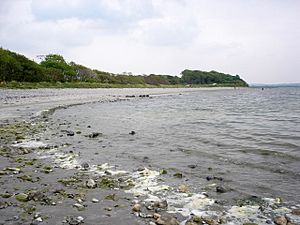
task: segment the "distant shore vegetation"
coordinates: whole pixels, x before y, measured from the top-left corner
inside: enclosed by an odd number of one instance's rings
[[[62,55],[50,54],[42,57],[41,63],[37,63],[20,54],[0,48],[0,87],[13,88],[101,88],[117,88],[128,87],[132,88],[155,87],[208,87],[212,86],[245,87],[249,85],[237,75],[226,74],[215,71],[208,72],[197,70],[185,70],[178,76],[156,74],[144,75],[135,75],[129,72],[118,74],[111,73],[89,68],[74,62],[66,62]]]

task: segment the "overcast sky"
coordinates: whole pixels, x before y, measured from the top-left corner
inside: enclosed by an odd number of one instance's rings
[[[54,53],[61,54],[68,60],[96,69],[118,73],[128,71],[138,74],[147,74],[152,73],[178,75],[183,69],[215,70],[232,74],[238,74],[249,83],[265,83],[300,82],[300,0],[0,0],[0,46],[18,52],[36,60],[36,55]]]

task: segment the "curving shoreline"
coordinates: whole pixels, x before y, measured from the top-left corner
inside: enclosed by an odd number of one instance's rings
[[[204,222],[208,224],[237,224],[233,221],[224,223],[215,217],[217,215],[205,215],[200,212],[193,211],[195,216],[186,217],[190,212],[184,216],[174,209],[175,214],[169,214],[165,209],[165,205],[152,206],[146,204],[144,198],[135,198],[130,190],[134,184],[128,182],[127,176],[115,176],[120,168],[112,168],[108,166],[87,164],[83,162],[79,163],[76,161],[81,155],[65,142],[54,146],[48,145],[42,146],[43,142],[34,146],[26,142],[31,140],[35,143],[45,139],[42,134],[49,125],[48,114],[43,115],[29,122],[22,123],[15,127],[7,127],[6,134],[11,130],[10,138],[1,139],[1,165],[3,165],[1,181],[2,193],[1,205],[3,213],[0,218],[8,224],[29,224],[33,222],[43,224],[43,221],[53,224],[95,224],[147,224],[151,221],[157,222],[158,218],[154,220],[154,213],[157,209],[162,220],[176,221],[181,221],[183,225],[188,223],[200,224]],[[136,175],[136,180],[149,177],[154,179],[150,182],[153,194],[157,189],[156,180],[160,175],[159,171],[140,168],[130,175],[130,179]],[[183,204],[187,204],[192,212],[193,206],[192,201],[196,200],[195,204],[204,204],[201,199],[210,204],[210,199],[204,195],[198,196],[193,194],[195,198],[184,200],[189,197],[186,187],[182,187],[174,192],[183,199]],[[250,222],[245,212],[252,213],[260,212],[257,205],[251,206],[243,205],[244,208],[233,208],[231,212],[240,215],[245,224],[256,224]],[[270,212],[270,222],[273,223],[273,217],[286,214],[290,215],[293,210],[282,207],[278,199],[266,207],[278,207],[276,212]],[[110,96],[110,102],[126,97],[124,92],[123,95]],[[81,99],[74,99],[73,104],[84,104]],[[17,135],[25,135],[18,140],[15,131],[21,131],[24,127],[24,131],[17,133]],[[72,137],[73,134],[63,130],[64,135]],[[129,189],[128,193],[118,189]],[[163,93],[158,89],[157,96]],[[164,92],[163,94],[175,94],[170,92]],[[172,197],[168,201],[172,206]],[[27,215],[21,217],[21,211]],[[162,189],[169,190],[164,185]],[[253,204],[259,199],[253,199]],[[68,107],[59,105],[58,108]],[[126,91],[126,95],[133,94]],[[19,188],[14,191],[12,187]],[[42,105],[48,107],[48,103]],[[157,198],[152,202],[158,202]],[[70,163],[73,163],[70,170]],[[199,221],[201,217],[205,218]]]
[[[129,88],[95,89],[26,89],[22,90],[12,89],[0,89],[0,121],[16,119],[21,120],[28,119],[31,117],[35,117],[40,111],[51,110],[51,108],[68,106],[69,105],[80,104],[103,101],[109,101],[121,98],[126,98],[126,96],[132,96],[147,95],[156,96],[168,94],[176,94],[200,91],[232,90],[234,88],[228,87],[213,87],[209,88],[191,88],[193,89],[185,88]]]

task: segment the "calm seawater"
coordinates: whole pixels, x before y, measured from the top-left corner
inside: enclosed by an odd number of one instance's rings
[[[87,161],[93,163],[103,163],[108,162],[117,166],[122,169],[131,170],[141,167],[164,168],[169,172],[178,171],[183,173],[185,182],[195,191],[204,191],[208,189],[210,183],[206,180],[206,176],[215,176],[224,178],[223,184],[233,190],[221,197],[228,200],[246,195],[253,195],[261,197],[281,197],[287,202],[300,203],[300,88],[284,88],[262,89],[248,88],[250,89],[200,91],[159,97],[136,99],[112,103],[98,103],[82,105],[56,111],[51,117],[52,124],[67,122],[68,128],[75,131],[80,129],[83,133],[94,132],[104,133],[102,139],[92,140],[77,136],[71,147],[81,152],[81,162]],[[165,183],[175,184],[179,181],[166,178]],[[136,135],[128,135],[133,129]]]

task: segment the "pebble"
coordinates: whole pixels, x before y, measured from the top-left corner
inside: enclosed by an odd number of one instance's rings
[[[161,225],[165,225],[166,224],[165,221],[160,218],[159,217],[156,221],[156,224]]]
[[[43,219],[40,217],[39,217],[35,219],[37,222],[43,222]]]
[[[141,206],[140,204],[135,204],[132,209],[132,210],[136,212],[140,212],[142,207]]]
[[[300,217],[300,209],[293,209],[291,213],[295,215],[299,215]]]
[[[75,207],[80,210],[84,209],[84,206],[78,203],[76,203],[72,206]]]
[[[81,167],[86,170],[89,169],[90,166],[89,165],[87,162],[85,162],[81,164]]]
[[[151,222],[150,220],[149,225],[155,225],[157,224],[152,221]]]
[[[104,210],[108,211],[112,211],[112,208],[108,207],[105,207]]]
[[[94,198],[92,200],[93,203],[98,203],[100,201],[98,199]]]
[[[92,133],[87,136],[90,138],[95,138],[101,135],[101,133],[95,132]]]
[[[72,131],[68,131],[67,134],[67,136],[74,136],[76,134]]]
[[[71,217],[67,218],[66,222],[70,225],[77,225],[81,224],[84,220],[85,219],[81,216],[77,216],[79,217]]]
[[[286,225],[287,223],[287,218],[286,220],[285,216],[277,216],[279,217],[275,217],[274,222],[275,224],[280,225]]]
[[[153,218],[157,220],[157,219],[161,217],[161,215],[157,213],[154,213],[153,216]]]
[[[164,216],[166,217],[161,217],[156,220],[156,224],[161,225],[179,225],[179,222],[175,218],[168,215]]]
[[[197,225],[197,223],[189,221],[188,221],[184,224],[187,225]]]
[[[198,166],[191,164],[193,165],[188,165],[189,168],[194,169]]]
[[[24,193],[19,193],[21,194],[16,195],[16,200],[23,202],[27,202],[28,200],[28,195]]]
[[[95,188],[96,186],[96,184],[94,180],[93,179],[89,179],[86,183],[86,186],[89,188]]]
[[[179,192],[183,193],[187,193],[188,191],[188,186],[184,184],[183,184],[179,186]]]
[[[221,193],[226,193],[227,191],[227,189],[222,186],[217,186],[216,188],[216,192]]]

